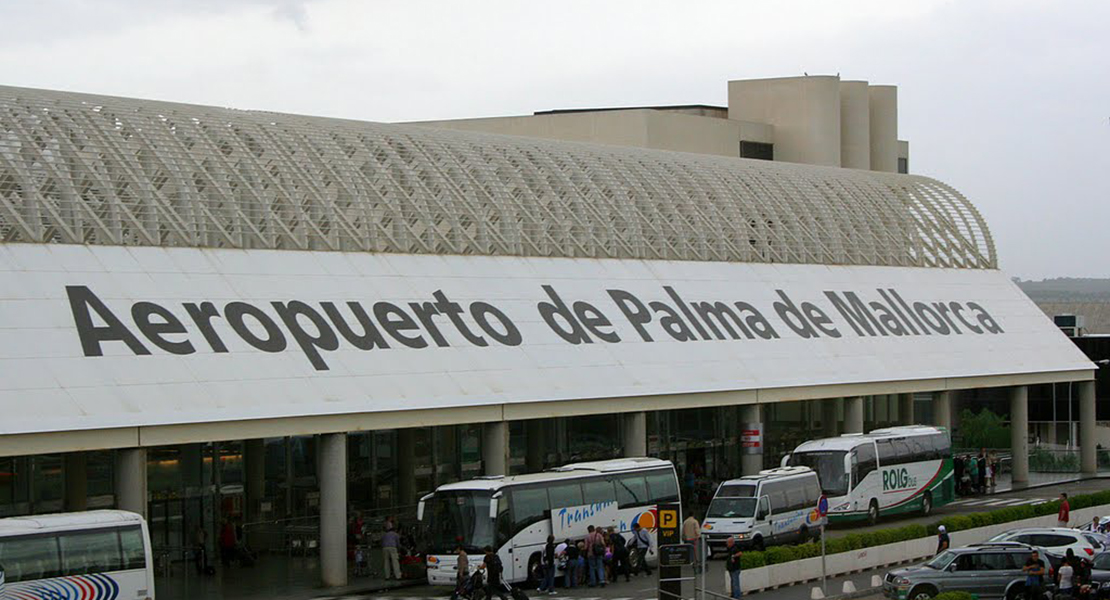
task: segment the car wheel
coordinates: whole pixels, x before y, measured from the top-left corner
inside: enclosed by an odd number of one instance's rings
[[[937,595],[937,589],[928,585],[923,585],[911,589],[910,593],[907,597],[908,600],[929,600]]]
[[[876,524],[880,516],[880,512],[878,503],[876,499],[871,499],[868,510],[867,517],[868,522],[872,525]]]
[[[922,503],[922,513],[924,516],[928,516],[932,514],[933,504],[931,494],[930,492],[926,492],[923,496]]]
[[[1015,585],[1007,592],[1006,596],[1006,600],[1022,600],[1025,596],[1024,590],[1023,586],[1019,585]]]

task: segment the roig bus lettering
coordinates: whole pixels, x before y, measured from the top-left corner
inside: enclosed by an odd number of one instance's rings
[[[907,468],[885,470],[882,475],[883,483],[883,491],[898,491],[917,487],[917,478],[910,475]]]

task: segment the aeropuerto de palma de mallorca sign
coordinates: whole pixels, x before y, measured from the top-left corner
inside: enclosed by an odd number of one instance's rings
[[[1094,367],[1004,274],[993,270],[383,254],[288,251],[0,244],[0,405],[5,406],[0,434],[579,399],[1086,370]]]

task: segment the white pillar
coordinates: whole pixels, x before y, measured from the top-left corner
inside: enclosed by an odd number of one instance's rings
[[[870,170],[897,173],[898,144],[897,101],[897,87],[889,85],[874,85],[869,87],[869,103]]]
[[[1010,389],[1010,416],[1012,463],[1012,481],[1015,486],[1028,484],[1029,478],[1028,423],[1028,386],[1016,386]]]
[[[1095,381],[1084,381],[1078,383],[1079,407],[1079,412],[1081,471],[1083,475],[1095,475],[1097,471],[1096,438],[1096,396]]]
[[[115,460],[115,491],[117,508],[139,514],[145,518],[147,514],[147,452],[145,448],[133,448],[116,451]]]
[[[318,477],[320,488],[320,523],[319,521],[321,574],[323,585],[327,587],[339,587],[347,585],[346,534],[347,500],[347,437],[345,433],[322,434],[319,438],[319,466]]]
[[[864,406],[863,397],[857,396],[845,398],[845,410],[844,427],[845,433],[864,433]]]
[[[415,429],[396,429],[397,457],[396,506],[406,507],[416,504],[415,459]]]
[[[915,424],[914,409],[914,395],[911,393],[898,395],[899,407],[899,423],[902,425],[911,425]]]
[[[87,455],[81,451],[64,455],[64,466],[63,470],[65,483],[64,506],[65,510],[71,512],[87,511]]]
[[[740,406],[740,424],[742,435],[744,431],[758,431],[760,435],[759,447],[741,447],[741,472],[744,476],[758,474],[763,467],[763,445],[765,434],[761,408],[758,404]]]
[[[821,411],[822,429],[824,437],[835,437],[838,433],[838,414],[837,405],[841,399],[837,398],[821,399]]]
[[[868,83],[864,81],[841,81],[839,85],[841,120],[840,134],[841,154],[841,166],[845,168],[870,170],[870,116]]]
[[[509,423],[505,421],[486,423],[483,428],[483,450],[484,471],[486,476],[508,475],[509,461]]]
[[[623,435],[624,457],[643,457],[647,455],[647,415],[645,411],[623,414]]]
[[[952,420],[951,409],[951,393],[948,391],[941,391],[933,393],[933,407],[934,425],[948,429],[951,434],[951,424]]]

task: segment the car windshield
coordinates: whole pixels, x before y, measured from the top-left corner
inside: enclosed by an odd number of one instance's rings
[[[452,554],[461,543],[469,554],[479,552],[483,547],[494,544],[494,522],[489,515],[491,496],[490,491],[462,491],[438,492],[425,503],[424,519],[426,524],[429,544],[429,552],[435,554]]]
[[[727,498],[717,497],[712,500],[707,512],[705,516],[713,518],[744,518],[754,516],[757,503],[757,498]]]
[[[834,497],[847,495],[849,487],[849,475],[845,470],[845,457],[848,451],[806,451],[793,453],[787,462],[791,466],[805,466],[811,468],[817,473],[823,493],[827,496]]]
[[[948,550],[946,550],[936,556],[932,559],[926,562],[923,566],[937,570],[943,570],[955,559],[955,553]]]

